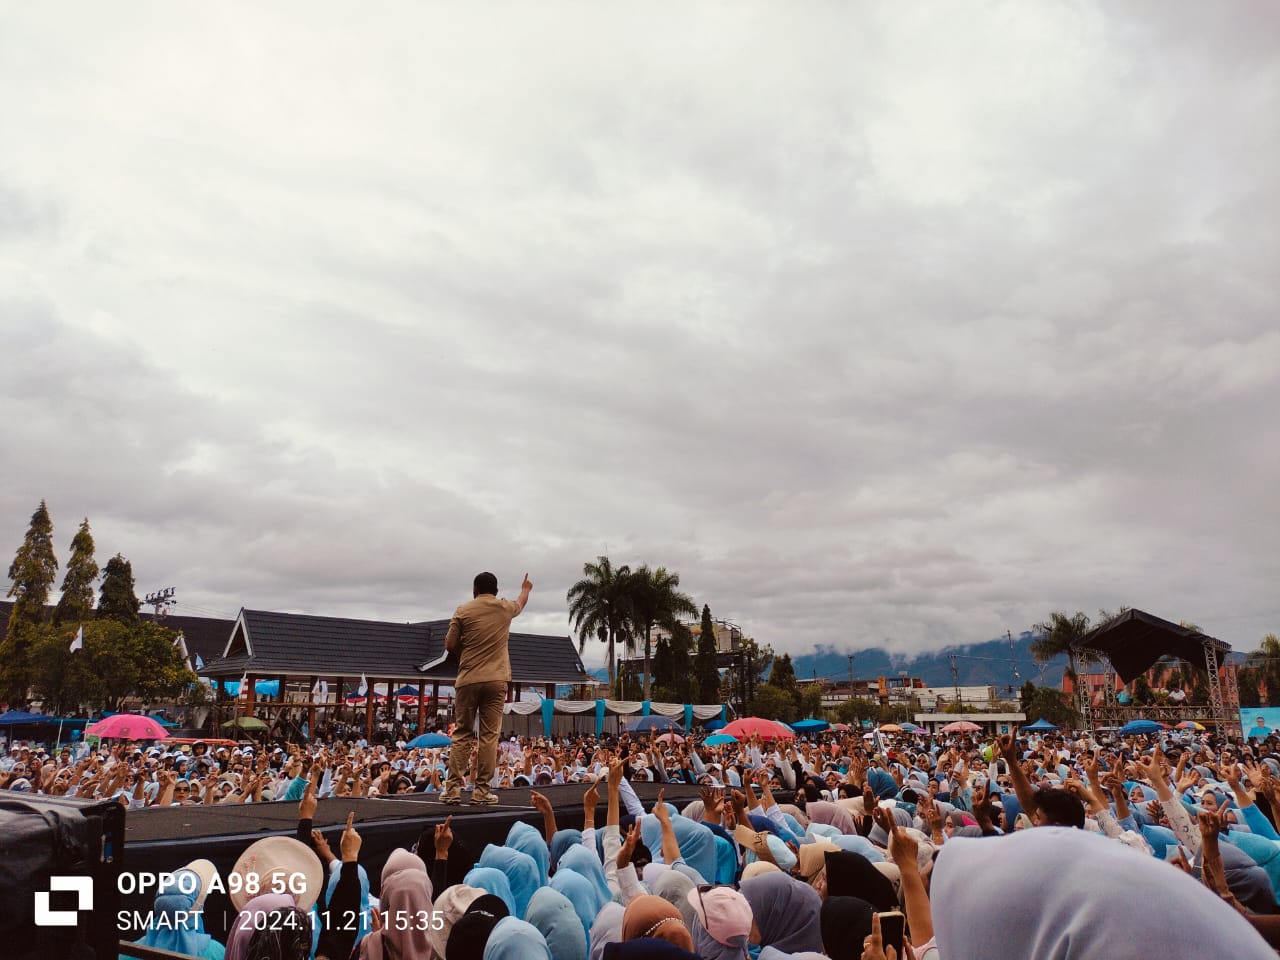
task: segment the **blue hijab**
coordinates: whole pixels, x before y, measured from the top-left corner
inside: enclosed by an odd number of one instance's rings
[[[522,821],[516,821],[507,835],[506,846],[528,855],[536,862],[539,876],[539,886],[545,886],[549,878],[550,851],[540,832],[534,827]]]
[[[153,921],[137,944],[194,956],[220,960],[224,954],[224,947],[202,931],[201,914],[193,912],[200,890],[200,877],[193,871],[182,870],[175,873],[174,885],[168,885],[154,898]],[[191,889],[191,893],[182,892],[184,888]]]
[[[360,889],[359,925],[355,942],[356,946],[372,930],[370,914],[370,886],[367,874],[363,866],[357,865]],[[335,860],[330,863],[328,880],[323,902],[327,904],[331,902],[339,882],[341,870],[341,860]]]
[[[509,882],[505,874],[501,870],[491,867],[478,867],[470,870],[463,880],[464,885],[478,888],[501,899],[510,911],[514,908],[515,899]]]
[[[571,869],[560,869],[552,878],[550,885],[552,889],[569,900],[582,925],[584,932],[589,932],[601,908],[609,901],[603,898],[590,880]]]
[[[554,870],[558,865],[559,858],[569,849],[582,843],[583,835],[581,831],[572,828],[557,830],[550,842],[550,865]],[[597,831],[597,835],[601,835],[601,831]]]
[[[544,937],[554,960],[587,960],[588,941],[586,933],[572,903],[564,895],[549,887],[542,887],[532,896],[525,919],[536,928]]]
[[[868,771],[867,782],[877,799],[887,799],[896,796],[899,789],[896,782],[890,774],[878,768],[873,768]]]
[[[501,919],[493,928],[486,943],[482,960],[552,960],[552,955],[545,940],[539,931],[529,923],[511,916]]]
[[[1233,829],[1221,838],[1244,852],[1251,860],[1265,871],[1271,883],[1273,891],[1280,891],[1280,844],[1261,836],[1250,833],[1240,833]]]
[[[713,882],[720,884],[731,884],[735,882],[737,873],[737,856],[733,844],[721,836],[715,836],[716,860],[716,874]]]
[[[712,878],[716,876],[717,856],[715,844],[715,834],[703,824],[682,816],[671,816],[671,825],[684,861],[704,878]],[[647,815],[641,819],[641,831],[643,842],[656,855],[661,851],[661,826],[655,815]]]
[[[538,867],[533,858],[526,854],[508,847],[488,844],[484,849],[476,866],[482,868],[496,868],[506,875],[514,900],[512,916],[523,917],[528,907],[529,901],[540,884]]]
[[[612,892],[609,888],[601,862],[585,847],[580,845],[567,851],[559,860],[557,872],[574,871],[589,881],[593,886],[602,903],[607,902],[613,898]]]

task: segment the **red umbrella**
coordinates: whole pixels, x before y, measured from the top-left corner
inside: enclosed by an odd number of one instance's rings
[[[96,736],[102,739],[117,739],[146,740],[165,739],[169,732],[153,718],[143,715],[121,713],[114,715],[89,726],[85,731],[85,736]]]
[[[753,717],[738,718],[718,732],[735,737],[741,741],[753,736],[759,736],[763,739],[794,739],[795,734],[784,725],[776,721]]]

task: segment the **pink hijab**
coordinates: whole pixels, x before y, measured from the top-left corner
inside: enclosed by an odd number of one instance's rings
[[[836,803],[827,801],[812,801],[806,804],[806,812],[811,822],[833,826],[848,835],[856,835],[858,832],[856,824],[848,811]]]
[[[427,936],[433,905],[431,880],[424,863],[420,857],[404,849],[397,849],[391,853],[382,871],[380,895],[380,911],[396,921],[387,927],[371,932],[360,941],[360,960],[431,960],[434,954]]]

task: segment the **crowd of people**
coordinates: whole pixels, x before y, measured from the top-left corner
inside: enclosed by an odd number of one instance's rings
[[[209,929],[196,906],[214,879],[208,862],[193,864],[155,898],[155,915],[187,918],[148,930],[142,942],[192,956],[214,958],[442,958],[462,960],[787,957],[947,959],[1181,956],[1206,943],[1237,958],[1271,956],[1280,939],[1280,739],[1230,742],[1208,735],[1170,732],[1156,737],[1032,736],[967,737],[820,735],[799,739],[707,746],[697,738],[505,739],[490,787],[507,803],[527,803],[539,812],[542,826],[517,821],[503,844],[465,853],[462,871],[449,818],[411,838],[370,877],[360,862],[361,837],[352,818],[338,837],[311,827],[317,804],[329,798],[382,797],[441,790],[449,752],[337,741],[214,749],[124,745],[47,752],[16,746],[0,765],[0,787],[69,796],[116,797],[132,812],[189,804],[297,802],[298,834],[257,841],[223,881],[238,912],[228,930]],[[583,828],[561,826],[539,786],[582,784]],[[661,797],[647,811],[631,785],[637,781],[697,784],[701,798],[677,807]],[[265,875],[285,869],[307,881],[296,889],[266,891]]]

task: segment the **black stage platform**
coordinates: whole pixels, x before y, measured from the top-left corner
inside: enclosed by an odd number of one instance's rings
[[[451,816],[455,842],[450,858],[450,882],[460,882],[488,843],[502,844],[513,823],[523,821],[542,829],[542,816],[529,802],[528,788],[499,791],[501,804],[494,806],[444,806],[430,794],[412,794],[393,799],[329,799],[319,801],[312,825],[324,834],[336,856],[348,812],[355,811],[355,825],[362,838],[360,861],[368,873],[372,891],[377,894],[383,864],[393,849],[412,846],[421,833]],[[264,836],[296,834],[298,802],[176,807],[129,812],[126,819],[126,841],[121,869],[132,873],[173,871],[200,857],[212,861],[224,879],[245,847]],[[587,785],[544,786],[537,789],[551,801],[559,828],[581,828],[583,820],[582,798]],[[660,788],[665,787],[667,799],[678,808],[699,797],[699,788],[687,784],[632,784],[647,810],[656,799]],[[233,915],[225,896],[212,895],[205,906],[206,929],[220,939]],[[121,896],[121,909],[148,910],[155,890],[144,896]],[[603,827],[607,808],[602,800],[596,810],[596,824]]]

